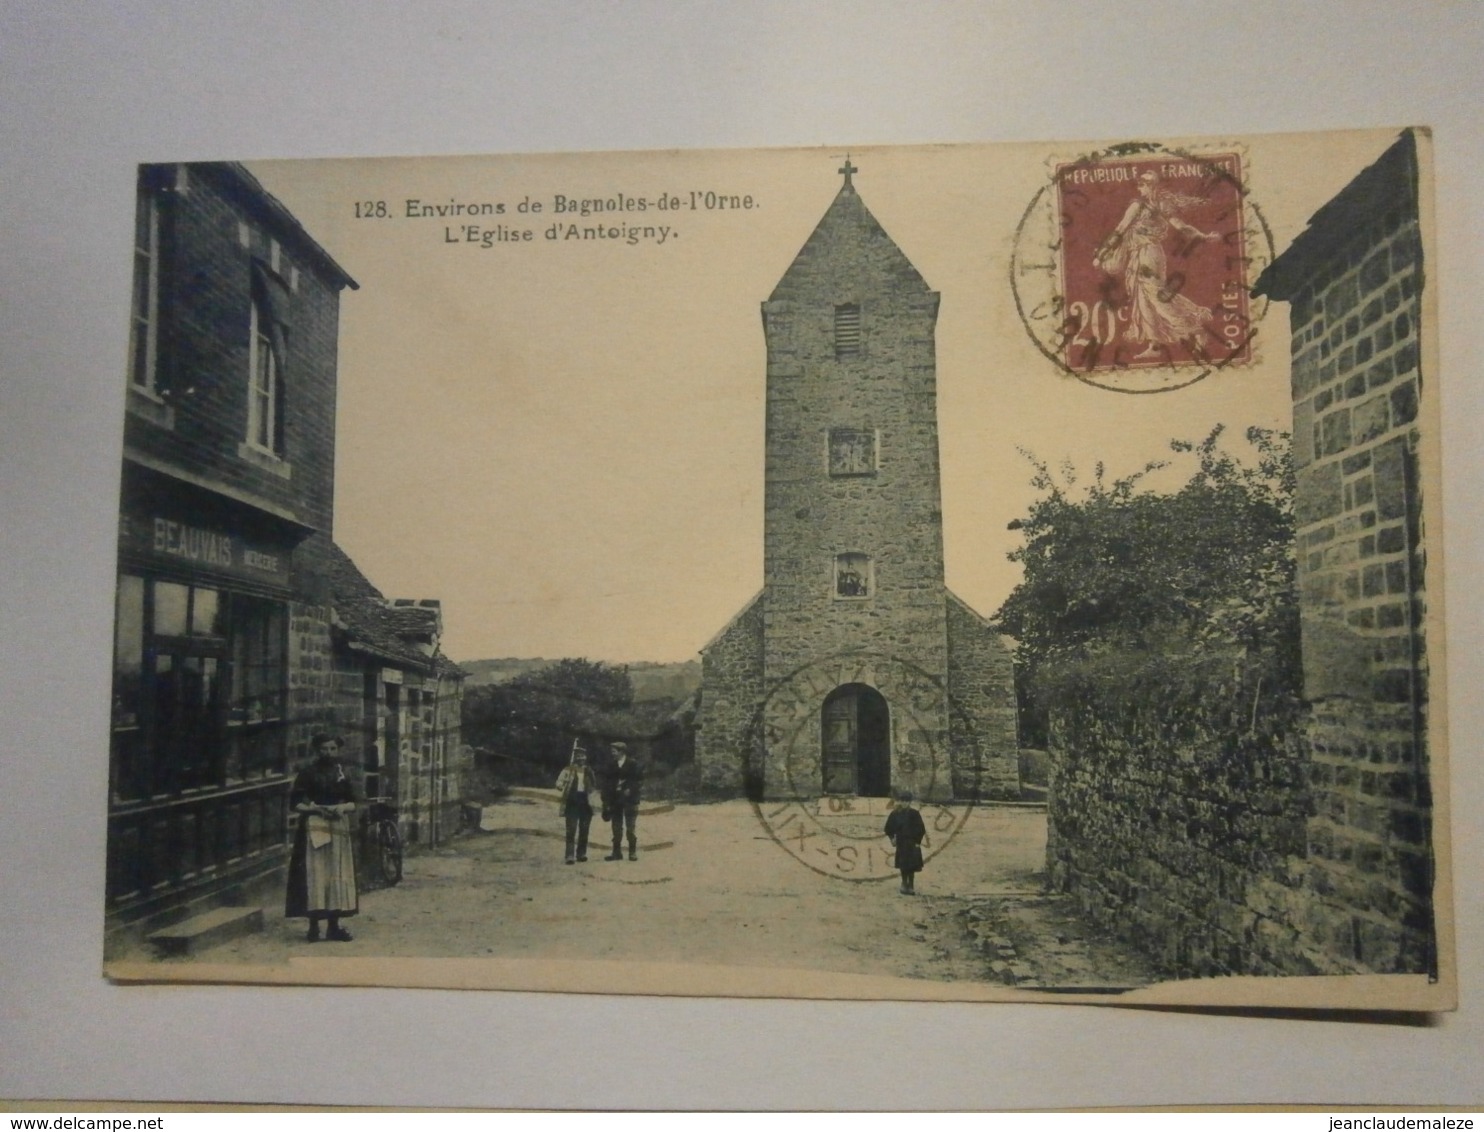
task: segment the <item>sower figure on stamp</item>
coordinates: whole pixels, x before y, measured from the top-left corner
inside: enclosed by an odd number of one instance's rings
[[[559,805],[565,820],[565,864],[587,861],[588,840],[593,813],[592,797],[600,791],[593,769],[588,766],[586,753],[575,739],[569,764],[559,775],[556,784],[560,799]]]
[[[353,788],[337,758],[342,742],[336,735],[316,734],[311,741],[316,761],[297,776],[290,792],[289,805],[300,816],[289,867],[285,915],[290,918],[308,917],[308,942],[320,941],[320,920],[328,920],[326,939],[348,943],[352,937],[340,924],[341,918],[358,913],[358,893],[355,871],[352,816],[356,808]]]
[[[637,860],[636,820],[642,787],[643,772],[637,761],[629,755],[626,743],[615,741],[612,745],[613,757],[605,785],[604,800],[604,817],[612,823],[612,853],[604,860],[617,861],[622,859],[621,843],[626,831],[629,861]]]
[[[1137,198],[1131,203],[1114,231],[1104,240],[1094,255],[1094,266],[1111,273],[1123,272],[1128,305],[1128,323],[1123,335],[1129,342],[1146,344],[1135,361],[1158,356],[1161,347],[1197,343],[1213,313],[1180,293],[1180,281],[1168,275],[1164,240],[1172,228],[1194,242],[1219,241],[1220,234],[1202,232],[1179,218],[1179,212],[1205,202],[1201,198],[1180,194],[1160,186],[1158,175],[1151,170],[1139,175]]]
[[[922,847],[930,844],[925,824],[920,812],[912,805],[913,793],[903,790],[898,793],[897,805],[887,819],[884,832],[895,848],[894,866],[901,872],[901,894],[915,894],[914,877],[924,866]]]

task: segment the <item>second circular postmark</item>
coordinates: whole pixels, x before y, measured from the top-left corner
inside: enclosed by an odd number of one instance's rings
[[[773,682],[753,714],[748,731],[748,790],[756,817],[772,841],[800,864],[823,876],[855,883],[898,878],[884,825],[899,792],[910,791],[930,834],[924,857],[929,864],[951,846],[974,808],[982,757],[973,720],[957,708],[941,680],[916,663],[880,653],[861,651],[828,656],[802,665]]]

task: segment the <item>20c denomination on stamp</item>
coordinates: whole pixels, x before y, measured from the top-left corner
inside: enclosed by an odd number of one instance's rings
[[[1130,143],[1072,160],[1052,162],[1049,181],[1033,198],[1017,227],[1010,280],[1018,312],[1034,344],[1057,368],[1090,384],[1120,392],[1145,393],[1179,389],[1225,368],[1247,364],[1256,357],[1258,324],[1267,302],[1250,297],[1251,282],[1272,257],[1272,241],[1260,209],[1247,192],[1243,154],[1238,149],[1193,153],[1141,143]]]

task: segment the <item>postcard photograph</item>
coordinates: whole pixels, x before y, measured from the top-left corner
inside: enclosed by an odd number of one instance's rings
[[[141,164],[134,202],[132,321],[118,332],[125,394],[109,769],[105,973],[122,982],[271,982],[665,994],[1441,1009],[1456,1005],[1448,863],[1435,307],[1429,131],[1418,128],[1292,135],[1019,144]]]

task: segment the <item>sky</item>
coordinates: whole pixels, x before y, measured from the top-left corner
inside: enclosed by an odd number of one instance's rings
[[[689,660],[762,586],[764,343],[759,309],[839,190],[845,147],[813,149],[611,153],[250,163],[249,167],[360,284],[341,297],[335,538],[387,596],[442,600],[445,650],[452,658],[581,656],[614,662]],[[1069,378],[1038,350],[1017,310],[1010,270],[1054,241],[1050,170],[1106,146],[1065,144],[851,148],[856,191],[941,299],[936,354],[947,585],[971,605],[992,615],[1019,579],[1010,524],[1034,499],[1028,453],[1088,477],[1099,460],[1116,476],[1169,456],[1170,439],[1200,439],[1220,422],[1236,440],[1248,425],[1289,428],[1287,307],[1256,305],[1255,359],[1179,389],[1134,396]],[[1395,139],[1391,130],[1166,141],[1171,148],[1242,156],[1254,278],[1274,249],[1281,253],[1314,212]],[[581,201],[630,202],[628,209],[581,215]],[[1186,369],[1142,381],[1145,387],[1192,377]],[[1155,486],[1172,486],[1189,465],[1177,463]]]

